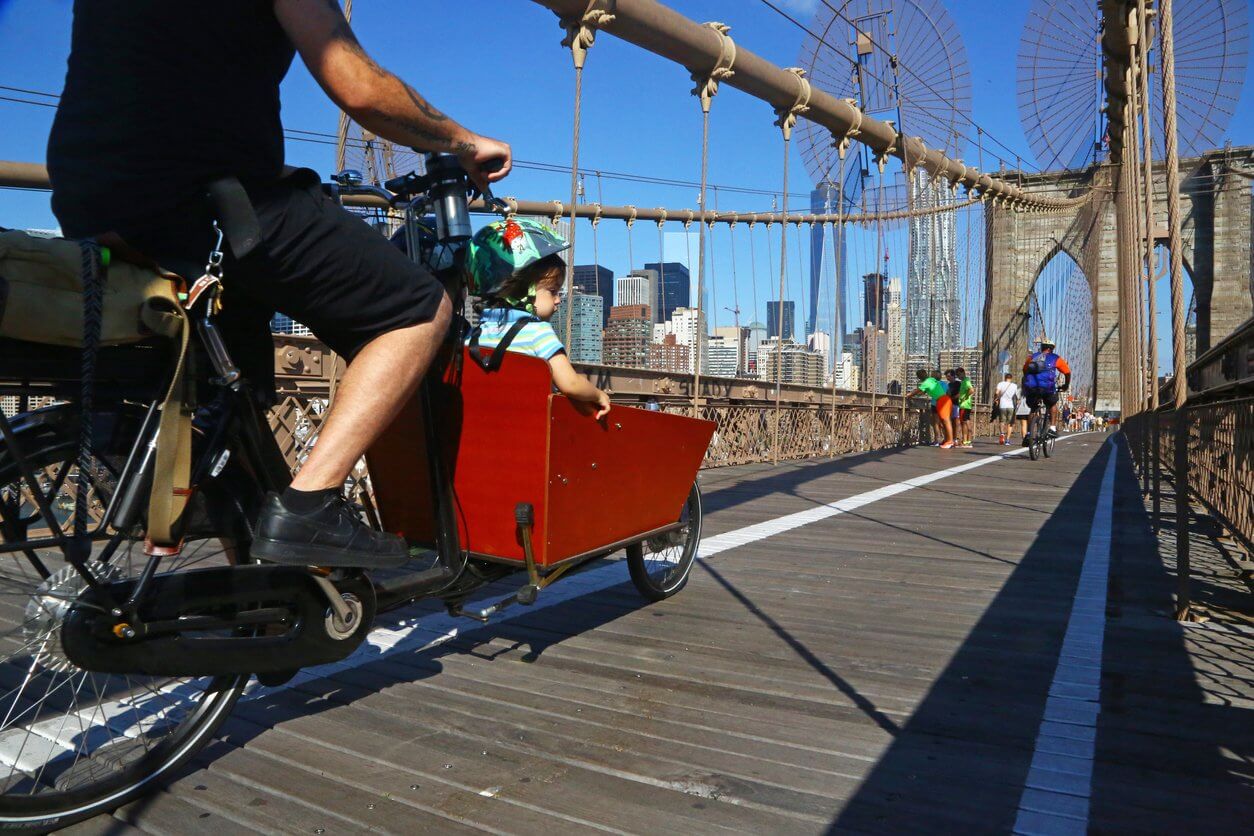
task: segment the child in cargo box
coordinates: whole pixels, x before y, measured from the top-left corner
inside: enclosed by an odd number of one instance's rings
[[[469,290],[483,299],[480,321],[467,337],[467,344],[479,362],[489,367],[500,362],[500,354],[505,351],[527,354],[548,361],[555,387],[583,411],[600,420],[612,409],[608,396],[574,369],[550,321],[561,301],[566,267],[558,254],[569,248],[569,243],[553,230],[533,220],[509,218],[482,227],[471,240],[467,260]]]

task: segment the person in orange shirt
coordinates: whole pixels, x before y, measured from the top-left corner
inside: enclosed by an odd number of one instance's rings
[[[1066,360],[1055,352],[1055,343],[1047,338],[1040,340],[1040,350],[1029,356],[1023,367],[1024,376],[1022,387],[1029,409],[1034,411],[1042,400],[1049,408],[1050,420],[1049,431],[1052,437],[1057,435],[1059,393],[1066,390],[1070,383],[1071,370]],[[1028,443],[1026,436],[1023,445]]]

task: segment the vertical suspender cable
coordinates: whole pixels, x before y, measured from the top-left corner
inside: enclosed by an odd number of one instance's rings
[[[781,247],[779,289],[777,297],[777,327],[775,351],[775,399],[772,440],[772,464],[778,464],[779,456],[779,427],[781,416],[782,369],[784,360],[783,344],[784,310],[784,299],[786,288],[786,277],[787,221],[781,221]],[[790,136],[786,131],[783,142],[783,185],[781,217],[787,218],[788,202],[788,162],[790,146]]]
[[[598,0],[590,0],[584,15],[578,19],[563,18],[560,22],[568,34],[561,44],[570,49],[575,71],[575,83],[573,109],[570,205],[570,248],[564,284],[566,313],[565,334],[564,341],[569,351],[574,315],[574,300],[572,291],[577,217],[577,206],[579,182],[579,159],[581,130],[582,74],[588,51],[595,42],[596,27],[612,20],[614,16],[603,10],[593,9]]]
[[[1139,413],[1144,410],[1146,402],[1145,333],[1146,329],[1145,314],[1144,283],[1141,279],[1142,248],[1141,244],[1143,227],[1141,168],[1139,164],[1139,156],[1141,144],[1138,128],[1138,74],[1136,47],[1134,43],[1132,64],[1129,70],[1132,76],[1127,107],[1127,130],[1124,166],[1131,186],[1130,207],[1132,211],[1131,227],[1134,233],[1128,244],[1130,249],[1128,263],[1135,307],[1136,337],[1134,342],[1136,369],[1136,398],[1134,411]]]
[[[833,261],[833,332],[831,345],[833,354],[832,373],[832,402],[830,420],[829,456],[835,456],[837,419],[836,406],[836,392],[837,388],[836,373],[837,364],[843,364],[843,335],[835,333],[841,330],[843,318],[840,314],[839,308],[843,301],[843,290],[841,286],[843,279],[843,245],[845,208],[844,203],[844,189],[847,143],[844,139],[837,143],[839,158],[839,174],[837,206],[835,214],[838,220],[833,222],[833,242],[834,246]]]
[[[698,197],[700,216],[698,223],[699,240],[698,253],[698,297],[696,307],[696,325],[694,359],[693,416],[699,415],[700,401],[700,379],[703,353],[702,349],[707,329],[703,316],[704,308],[707,241],[706,242],[707,220],[706,206],[708,177],[709,140],[709,123],[712,101],[718,90],[719,81],[732,75],[736,52],[735,42],[728,36],[729,26],[716,22],[709,22],[704,25],[717,36],[720,44],[720,54],[709,73],[694,73],[692,77],[696,85],[692,92],[698,97],[702,112],[702,133],[700,189]],[[711,317],[711,322],[716,320],[717,314],[716,310]]]
[[[1148,356],[1150,380],[1149,408],[1156,411],[1159,405],[1156,312],[1155,280],[1157,272],[1155,263],[1153,158],[1151,116],[1148,87],[1150,36],[1146,1],[1138,3],[1138,18],[1140,70],[1139,96],[1143,137],[1142,151],[1143,159],[1143,195],[1145,214],[1145,257],[1148,298]]]
[[[797,77],[798,93],[792,107],[778,109],[776,123],[781,129],[783,140],[783,162],[781,218],[786,219],[788,210],[788,181],[790,142],[792,132],[799,114],[808,109],[811,95],[811,86],[805,78],[805,71],[796,67],[788,69]],[[772,450],[773,463],[779,463],[779,427],[780,421],[783,354],[783,319],[786,272],[787,220],[781,222],[781,249],[777,325],[775,403]]]
[[[1181,218],[1175,75],[1173,0],[1160,0],[1159,15],[1159,32],[1161,44],[1166,188],[1170,263],[1171,314],[1173,338],[1173,384],[1176,415],[1175,464],[1177,555],[1177,587],[1176,618],[1183,620],[1188,618],[1190,609],[1188,508],[1189,504],[1187,426],[1184,408],[1187,394],[1185,347],[1185,314],[1183,292],[1183,246],[1181,236]]]
[[[698,197],[698,208],[702,218],[698,223],[698,285],[696,305],[696,326],[693,369],[693,391],[692,412],[694,416],[699,416],[700,402],[700,377],[701,373],[703,336],[706,330],[706,325],[703,317],[706,273],[706,199],[708,168],[709,125],[711,96],[701,96],[702,110],[702,134],[700,191]],[[688,237],[687,227],[684,235]]]

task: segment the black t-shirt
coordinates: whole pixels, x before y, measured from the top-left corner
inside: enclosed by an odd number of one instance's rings
[[[71,51],[63,94],[50,136],[47,159],[53,190],[52,207],[67,234],[77,236],[137,227],[198,197],[208,181],[233,174],[246,183],[266,182],[280,175],[284,158],[279,89],[295,52],[273,13],[273,0],[75,0]]]

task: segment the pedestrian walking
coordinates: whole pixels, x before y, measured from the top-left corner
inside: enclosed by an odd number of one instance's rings
[[[1028,419],[1031,413],[1027,401],[1026,395],[1020,387],[1016,399],[1016,406],[1015,415],[1019,428],[1020,433],[1025,447],[1027,438],[1028,424]]]
[[[1009,445],[1012,432],[1017,398],[1019,394],[1019,386],[1014,382],[1012,374],[1006,373],[1002,382],[998,383],[995,392],[995,401],[997,408],[997,416],[1000,428],[999,444]]]

